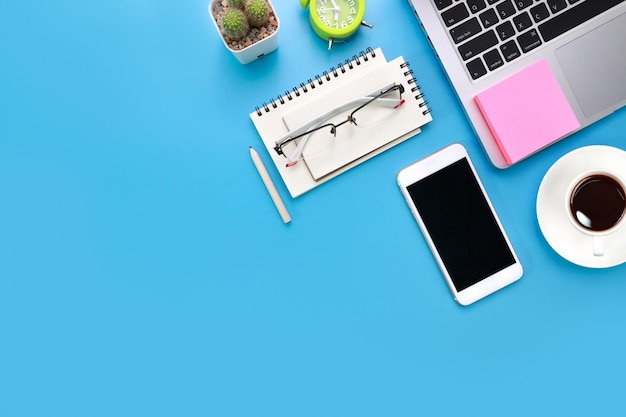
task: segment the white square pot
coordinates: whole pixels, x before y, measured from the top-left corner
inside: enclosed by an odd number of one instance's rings
[[[213,9],[223,1],[221,0],[212,0],[208,8],[208,12],[213,23],[225,47],[233,53],[233,54],[241,64],[246,64],[272,52],[278,48],[278,34],[280,26],[280,22],[277,13],[270,0],[266,0],[272,10],[276,19],[277,25],[276,31],[269,36],[249,46],[239,50],[232,49],[226,42],[219,26],[214,16]]]

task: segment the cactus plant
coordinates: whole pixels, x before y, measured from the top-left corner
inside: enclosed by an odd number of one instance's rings
[[[245,6],[245,0],[228,0],[228,5],[231,7],[238,9],[243,10]]]
[[[249,29],[249,25],[246,17],[243,12],[237,9],[228,9],[224,14],[221,20],[220,26],[223,28],[225,34],[235,40],[241,39],[247,34]]]
[[[262,0],[258,2],[250,0],[211,0],[209,7],[209,13],[213,18],[212,20],[224,44],[242,64],[246,64],[275,50],[278,45],[277,35],[280,23],[272,4],[272,0]],[[242,1],[244,5],[243,10],[238,8]],[[249,4],[249,10],[246,14],[245,9]],[[251,16],[249,21],[247,14]]]
[[[251,27],[259,27],[263,26],[268,22],[269,18],[269,6],[265,0],[247,0],[245,5],[244,12]]]

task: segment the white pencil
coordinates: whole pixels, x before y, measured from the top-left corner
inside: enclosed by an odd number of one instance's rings
[[[284,223],[288,223],[292,220],[288,212],[263,163],[260,157],[256,151],[250,146],[250,153],[252,160],[264,183],[275,205],[281,216]]]

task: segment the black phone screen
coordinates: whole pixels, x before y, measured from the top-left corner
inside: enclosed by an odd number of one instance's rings
[[[515,263],[515,258],[480,187],[467,159],[464,158],[406,187],[443,262],[457,291],[461,291]]]

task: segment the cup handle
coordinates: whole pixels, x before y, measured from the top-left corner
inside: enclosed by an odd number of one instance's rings
[[[593,250],[594,256],[603,256],[604,254],[604,236],[593,236]]]

